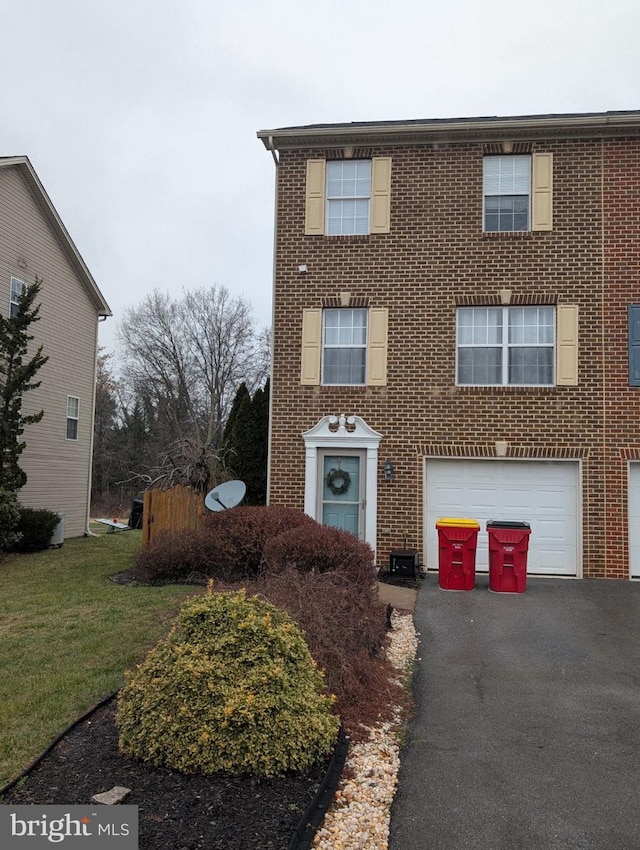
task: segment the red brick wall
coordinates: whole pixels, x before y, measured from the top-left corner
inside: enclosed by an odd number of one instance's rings
[[[626,386],[626,303],[640,300],[637,284],[637,200],[640,148],[637,143],[612,143],[595,140],[553,140],[534,143],[533,150],[554,152],[554,230],[546,233],[482,234],[482,147],[481,143],[375,147],[364,154],[392,156],[391,233],[384,235],[353,237],[304,236],[305,162],[318,151],[281,152],[278,186],[271,473],[271,502],[302,508],[304,492],[304,444],[300,434],[328,414],[357,414],[382,435],[378,481],[378,563],[387,563],[389,551],[404,543],[423,552],[423,460],[426,455],[495,457],[495,440],[509,441],[509,456],[582,459],[584,491],[582,496],[584,575],[598,577],[627,575],[625,527],[621,509],[626,500],[626,468],[620,450],[639,441],[624,408],[632,404],[637,422],[639,392]],[[512,290],[512,303],[565,303],[579,306],[579,382],[577,387],[525,388],[455,387],[455,305],[499,303],[500,289]],[[388,385],[379,389],[300,386],[301,310],[321,306],[321,299],[346,290],[375,307],[389,307]],[[611,386],[604,392],[603,350],[614,344],[617,365],[606,370]],[[394,482],[384,482],[381,466],[387,457],[395,462]],[[635,204],[634,230],[627,233],[625,209]],[[617,243],[603,253],[603,234]],[[603,180],[608,212],[602,216]],[[303,262],[309,271],[302,277],[297,268]],[[605,416],[612,420],[605,433]]]
[[[604,259],[604,318],[606,351],[605,376],[605,420],[606,424],[604,464],[606,561],[610,575],[627,578],[628,572],[628,493],[627,480],[628,460],[640,460],[640,387],[629,387],[628,375],[627,306],[640,303],[640,146],[637,141],[621,140],[608,143],[604,150],[604,181],[603,185],[605,246]]]

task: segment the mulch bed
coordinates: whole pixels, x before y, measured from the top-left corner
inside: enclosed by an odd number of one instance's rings
[[[94,794],[106,791],[117,785],[131,789],[131,793],[122,803],[139,806],[139,846],[140,850],[262,850],[286,850],[293,832],[313,799],[327,770],[327,763],[317,766],[304,777],[294,776],[270,779],[241,778],[222,774],[188,776],[168,769],[151,767],[118,752],[115,720],[115,697],[68,732],[19,785],[8,792],[1,802],[14,805],[27,804],[88,804]]]

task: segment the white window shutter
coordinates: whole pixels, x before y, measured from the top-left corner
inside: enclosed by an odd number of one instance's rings
[[[388,308],[370,308],[369,313],[368,341],[367,354],[367,384],[371,386],[385,386],[387,382]]]
[[[306,174],[305,219],[305,235],[323,235],[325,219],[325,174],[326,164],[324,159],[311,159],[307,161]]]
[[[392,161],[390,157],[373,157],[372,162],[372,184],[370,233],[390,233],[390,202],[391,180],[391,165]]]
[[[301,369],[301,385],[319,385],[320,381],[321,342],[322,326],[322,309],[305,309],[303,313],[302,336]]]
[[[553,153],[533,153],[532,191],[532,231],[552,231],[553,173]]]
[[[559,305],[557,309],[557,350],[556,354],[557,366],[557,374],[556,383],[560,386],[576,386],[578,382],[578,306]]]

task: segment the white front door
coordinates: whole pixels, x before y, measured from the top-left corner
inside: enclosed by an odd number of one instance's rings
[[[632,578],[640,578],[640,462],[629,463],[629,550],[630,574]]]
[[[435,524],[438,517],[463,517],[477,520],[481,527],[478,537],[476,567],[478,572],[488,572],[488,540],[486,530],[486,520],[527,521],[531,527],[527,570],[530,574],[579,575],[579,548],[578,495],[579,465],[576,461],[546,461],[426,459],[426,488],[425,533],[428,569],[436,569],[438,565],[438,539]]]
[[[348,531],[361,538],[365,527],[364,478],[364,452],[334,454],[327,451],[321,451],[321,478],[319,478],[319,515],[323,524]]]

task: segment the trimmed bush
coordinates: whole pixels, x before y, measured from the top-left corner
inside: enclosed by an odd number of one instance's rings
[[[228,562],[222,551],[221,542],[199,531],[184,530],[162,532],[156,536],[152,542],[139,550],[134,559],[132,571],[135,577],[143,583],[159,585],[174,582],[195,582],[205,583],[207,577],[226,578],[232,571],[232,566]]]
[[[346,572],[303,573],[290,568],[284,572],[267,574],[251,587],[277,607],[286,611],[303,631],[313,658],[324,673],[328,687],[336,697],[335,709],[352,737],[357,738],[362,734],[362,726],[370,726],[382,718],[389,719],[390,706],[406,703],[406,694],[396,680],[396,674],[382,651],[386,636],[386,607],[378,601],[376,589],[369,583],[355,581]]]
[[[47,549],[53,533],[58,524],[60,518],[57,514],[45,509],[37,509],[26,507],[21,507],[20,518],[18,527],[21,537],[15,548],[19,551],[38,551]]]
[[[15,492],[4,488],[0,488],[0,551],[6,551],[16,546],[20,539],[20,533],[18,530],[18,525],[20,518],[20,506]]]
[[[317,523],[301,511],[279,506],[257,506],[236,508],[208,515],[203,521],[201,529],[203,535],[224,541],[225,550],[230,561],[239,569],[245,569],[245,575],[256,575],[262,570],[265,547],[270,540],[289,529],[298,528],[310,529],[317,527]]]
[[[151,543],[140,550],[134,561],[133,573],[142,582],[160,584],[175,581],[199,580],[204,582],[208,577],[226,581],[238,581],[258,574],[263,562],[265,545],[272,537],[296,526],[315,527],[317,523],[300,511],[277,506],[259,507],[239,507],[206,516],[197,531],[168,532],[160,534]]]
[[[339,571],[369,585],[374,581],[375,575],[373,551],[370,546],[349,532],[331,527],[320,525],[314,522],[312,526],[307,525],[287,530],[267,541],[264,548],[264,571],[278,573],[291,568],[303,573],[321,573],[333,571]]]
[[[120,747],[123,753],[186,773],[212,773],[220,771],[261,776],[282,775],[289,771],[302,771],[328,755],[335,744],[339,721],[331,712],[332,698],[326,695],[323,676],[316,667],[299,627],[284,613],[268,602],[241,592],[208,594],[184,604],[167,638],[159,643],[128,678],[119,696],[117,718]]]

